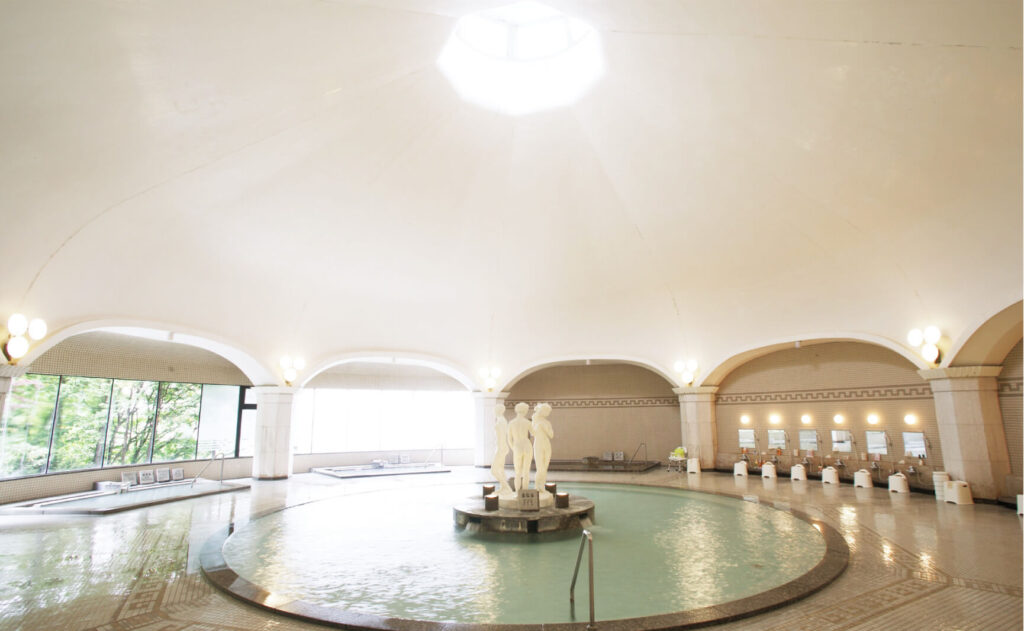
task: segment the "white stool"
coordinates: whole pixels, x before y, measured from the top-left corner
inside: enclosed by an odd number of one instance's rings
[[[873,488],[873,483],[870,472],[864,468],[854,473],[854,487]]]
[[[839,484],[839,479],[837,471],[834,467],[830,466],[824,468],[821,472],[821,479],[823,484]]]
[[[742,476],[746,477],[748,474],[747,461],[742,461],[734,463],[734,476]]]
[[[936,471],[938,472],[933,472],[932,479],[935,492],[935,499],[941,502],[944,498],[944,484],[950,480],[950,476],[945,472]]]
[[[801,464],[795,464],[791,469],[791,481],[807,480],[807,476],[805,467]]]
[[[686,459],[680,456],[670,455],[668,459],[669,459],[669,465],[668,470],[670,471],[674,470],[681,473],[683,470]]]
[[[701,468],[699,458],[689,458],[687,462],[687,472],[691,474],[697,474],[701,473]]]
[[[899,493],[909,493],[909,485],[906,476],[902,473],[897,473],[888,477],[888,487],[890,492]]]
[[[944,496],[944,501],[948,503],[965,504],[973,504],[973,500],[970,491],[968,483],[964,481],[950,481],[945,483],[943,492]]]
[[[1018,494],[1017,497],[1017,515],[1024,515],[1024,495]]]
[[[762,478],[771,478],[773,479],[777,477],[776,472],[776,468],[775,464],[771,462],[766,462],[762,467]]]

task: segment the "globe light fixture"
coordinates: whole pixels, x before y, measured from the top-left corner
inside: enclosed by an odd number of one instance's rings
[[[929,343],[922,345],[921,352],[923,358],[932,363],[936,363],[940,354],[938,347],[935,344]]]
[[[29,347],[29,341],[22,335],[18,335],[9,339],[5,345],[5,354],[12,360],[16,360],[22,358],[27,354]]]
[[[11,337],[15,337],[24,335],[28,328],[28,320],[23,314],[15,313],[10,316],[7,322],[7,328]]]
[[[740,419],[741,424],[742,424],[746,425],[750,423],[750,417],[747,415],[742,415]]]
[[[17,361],[26,355],[30,349],[31,344],[29,340],[38,341],[44,338],[47,333],[47,324],[42,318],[34,318],[30,321],[26,316],[20,313],[14,313],[7,319],[7,338],[0,347],[4,356],[10,365],[15,365]]]
[[[844,423],[845,420],[842,414],[836,414],[833,418],[833,419],[836,424],[840,424]]]
[[[907,338],[908,343],[915,348],[919,347],[922,357],[927,361],[934,364],[938,362],[940,357],[941,353],[937,345],[943,336],[940,329],[933,325],[929,325],[922,330],[918,328],[913,329],[908,333]]]
[[[44,338],[47,332],[47,324],[42,318],[35,318],[30,321],[27,329],[29,336],[32,340],[38,341]]]
[[[875,425],[879,423],[879,416],[876,414],[872,413],[867,416],[867,422],[872,425]]]
[[[293,357],[289,355],[285,355],[280,358],[279,363],[282,369],[282,375],[287,386],[291,386],[296,380],[298,376],[298,372],[305,367],[305,360],[300,357]]]
[[[812,419],[810,415],[806,414],[805,414],[801,416],[801,423],[805,425],[809,425],[811,423]]]
[[[915,328],[908,332],[907,339],[908,343],[915,348],[921,346],[924,340],[924,335],[921,329]]]
[[[778,414],[771,414],[769,417],[769,422],[774,425],[780,424],[781,420],[781,416]]]
[[[904,419],[905,424],[910,425],[915,425],[918,419],[917,419],[916,415],[912,414],[906,414]]]

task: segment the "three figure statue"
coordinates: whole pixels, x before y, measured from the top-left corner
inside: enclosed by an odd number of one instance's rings
[[[544,486],[551,457],[551,440],[554,434],[551,424],[547,419],[552,407],[545,403],[538,404],[535,409],[532,422],[525,417],[529,409],[528,404],[520,402],[515,407],[516,416],[511,422],[505,420],[505,405],[497,404],[494,409],[495,419],[496,449],[492,463],[491,472],[500,484],[499,499],[507,501],[515,499],[515,493],[508,483],[505,476],[505,460],[510,448],[513,456],[515,491],[529,488],[529,478],[532,461],[536,461],[535,487],[539,492],[542,502],[551,498],[551,494],[544,490]]]

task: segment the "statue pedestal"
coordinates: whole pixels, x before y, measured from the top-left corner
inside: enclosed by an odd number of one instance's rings
[[[537,510],[522,511],[499,500],[499,510],[486,512],[483,497],[454,507],[454,519],[456,527],[487,532],[526,533],[538,533],[580,529],[591,526],[594,519],[594,503],[583,496],[569,496],[569,508],[555,508],[554,498],[552,495],[545,504],[543,498],[541,508]]]

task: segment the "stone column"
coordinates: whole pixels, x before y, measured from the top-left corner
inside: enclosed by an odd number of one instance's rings
[[[714,469],[717,452],[717,428],[715,400],[718,386],[691,386],[672,389],[679,397],[683,443],[686,448],[688,457],[699,458],[702,469]]]
[[[474,454],[474,466],[481,467],[490,467],[494,456],[495,449],[494,418],[494,406],[499,403],[503,404],[509,395],[509,392],[474,392],[476,421],[475,426],[476,432]]]
[[[998,397],[997,377],[1002,366],[973,366],[923,370],[918,373],[928,381],[932,390],[945,470],[953,478],[969,482],[974,498],[995,499],[1004,493],[1005,479],[1010,473],[1009,457]]]
[[[0,418],[2,418],[5,408],[8,393],[10,392],[14,378],[22,376],[28,372],[26,368],[4,364],[0,364]]]
[[[292,471],[293,456],[290,438],[293,399],[296,389],[288,387],[266,386],[253,387],[258,406],[254,431],[254,451],[252,477],[259,479],[281,479],[289,477]]]

